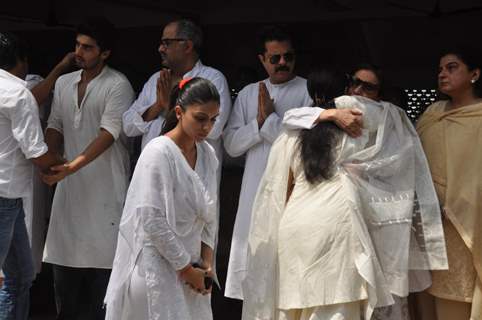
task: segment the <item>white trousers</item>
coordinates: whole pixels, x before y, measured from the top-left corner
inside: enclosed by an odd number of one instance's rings
[[[361,320],[361,301],[354,302],[330,305],[321,306],[310,308],[302,309],[280,310],[278,315],[277,320]]]

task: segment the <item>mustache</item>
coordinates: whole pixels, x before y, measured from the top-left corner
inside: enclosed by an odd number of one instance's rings
[[[291,69],[287,66],[280,66],[275,68],[275,72],[281,71],[285,71],[289,72],[290,70]]]

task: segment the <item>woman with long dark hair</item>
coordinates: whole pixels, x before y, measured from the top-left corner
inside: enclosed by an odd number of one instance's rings
[[[310,130],[288,131],[282,134],[274,144],[255,200],[249,238],[247,277],[243,284],[244,297],[243,320],[343,320],[370,319],[375,308],[394,304],[394,296],[407,297],[409,290],[409,271],[446,268],[445,250],[437,200],[426,161],[414,128],[402,110],[391,104],[360,97],[342,96],[347,82],[344,73],[323,69],[309,76],[308,87],[314,101],[319,104],[341,108],[356,107],[363,112],[364,129],[360,138],[351,138],[332,124],[321,122]],[[420,203],[415,211],[416,198]]]
[[[162,136],[154,139],[146,145],[137,163],[129,189],[121,222],[115,259],[106,299],[108,320],[134,319],[139,320],[155,319],[178,320],[212,320],[210,297],[214,247],[217,222],[216,213],[216,178],[217,160],[213,148],[204,140],[212,128],[219,111],[219,95],[214,85],[205,79],[195,78],[180,82],[174,106],[167,117]]]

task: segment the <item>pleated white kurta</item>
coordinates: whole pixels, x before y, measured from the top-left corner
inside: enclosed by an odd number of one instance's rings
[[[216,215],[216,195],[217,185],[215,173],[218,165],[214,149],[206,142],[198,143],[195,170],[190,167],[177,145],[169,137],[161,136],[147,144],[138,161],[128,193],[121,223],[113,269],[106,295],[107,313],[106,320],[132,319],[141,320],[211,320],[210,295],[204,296],[194,291],[180,280],[176,272],[190,263],[201,262],[201,241],[214,249],[217,222]],[[133,278],[139,278],[139,274],[145,284],[144,300],[146,301],[144,310],[133,310],[129,307],[136,304],[131,293],[137,289],[131,287]],[[136,267],[142,272],[137,272]]]
[[[267,79],[263,80],[274,103],[275,112],[268,116],[260,129],[257,122],[259,83],[254,83],[247,86],[239,93],[225,131],[224,138],[224,146],[229,155],[236,157],[246,153],[247,155],[233,235],[231,247],[225,293],[227,297],[239,299],[243,298],[241,283],[244,278],[246,267],[247,241],[251,217],[251,210],[258,185],[265,169],[271,146],[278,136],[281,130],[281,123],[285,112],[289,109],[311,105],[312,101],[306,89],[306,80],[300,77],[295,78],[283,84],[273,84]]]
[[[393,294],[404,298],[412,287],[408,277],[414,270],[443,269],[447,266],[439,207],[434,188],[430,183],[429,169],[416,133],[403,111],[388,103],[379,103],[363,98],[341,97],[335,100],[337,107],[358,106],[364,113],[365,128],[361,137],[354,140],[343,134],[337,145],[338,159],[333,163],[335,172],[333,178],[312,186],[306,182],[300,159],[297,131],[284,133],[274,144],[265,173],[261,181],[253,208],[253,219],[250,227],[246,277],[243,286],[244,293],[243,320],[279,320],[287,318],[292,311],[301,310],[323,314],[325,306],[347,304],[345,309],[352,309],[351,302],[362,301],[364,319],[370,319],[375,308],[394,305]],[[294,173],[295,185],[291,197],[286,204],[289,167]],[[347,319],[361,319],[359,315]]]

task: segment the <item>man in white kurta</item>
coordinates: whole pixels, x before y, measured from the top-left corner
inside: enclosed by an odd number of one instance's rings
[[[168,100],[170,90],[178,80],[196,77],[204,78],[212,82],[218,90],[220,97],[220,113],[207,140],[215,149],[220,165],[222,161],[222,149],[221,136],[231,110],[231,99],[227,80],[221,72],[202,63],[199,57],[199,51],[202,44],[202,30],[189,20],[179,20],[169,24],[164,28],[159,51],[162,57],[163,65],[170,70],[164,69],[153,74],[145,84],[137,99],[123,116],[123,128],[126,135],[132,137],[142,135],[142,148],[152,139],[159,136],[165,119],[163,115],[169,104]],[[165,87],[157,85],[161,76],[171,84]],[[149,111],[153,111],[153,119],[148,115]],[[186,39],[180,42],[172,39]],[[220,177],[220,170],[218,170],[218,181]]]
[[[52,167],[52,174],[44,177],[44,181],[50,184],[58,182],[53,202],[51,217],[44,253],[44,261],[53,264],[58,318],[69,319],[79,313],[79,292],[82,284],[86,283],[90,289],[89,294],[92,319],[103,318],[102,302],[113,261],[119,224],[128,184],[129,164],[128,153],[121,135],[122,127],[122,115],[133,101],[133,91],[129,82],[124,75],[106,65],[105,61],[111,52],[105,37],[111,31],[100,23],[93,20],[90,25],[99,29],[101,39],[90,34],[88,29],[78,29],[75,61],[81,70],[67,74],[59,78],[55,86],[53,103],[46,134],[47,143],[54,151],[61,152],[63,139],[63,154],[68,162],[62,167]]]
[[[239,299],[243,298],[241,283],[245,276],[247,248],[247,242],[252,206],[259,182],[263,174],[271,146],[280,133],[283,116],[286,111],[292,108],[311,105],[312,101],[306,88],[306,80],[296,76],[293,72],[295,62],[294,53],[289,36],[277,28],[266,28],[262,33],[261,41],[264,47],[259,54],[259,59],[270,77],[261,82],[248,85],[239,93],[225,131],[224,138],[224,145],[227,151],[231,156],[236,157],[246,153],[247,155],[238,208],[232,239],[225,293],[227,297]]]

